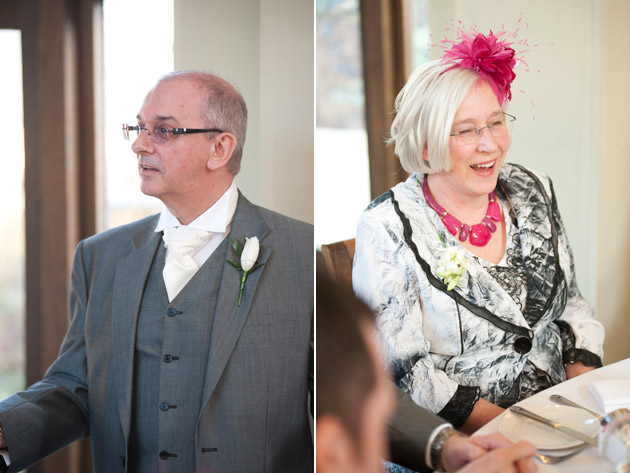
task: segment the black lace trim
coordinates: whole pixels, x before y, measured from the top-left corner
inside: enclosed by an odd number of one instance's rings
[[[594,366],[598,368],[603,366],[601,359],[599,356],[587,350],[575,348],[575,336],[572,327],[567,322],[559,320],[553,321],[559,328],[562,342],[563,352],[563,364],[571,364],[576,362],[580,362],[586,367]]]
[[[561,320],[557,320],[553,322],[559,327],[562,345],[563,354],[571,350],[575,349],[575,336],[573,331],[571,327],[567,322]]]
[[[581,349],[572,349],[563,353],[563,364],[581,362],[584,366],[589,367],[593,366],[598,368],[603,366],[601,359],[599,356],[587,350]]]
[[[513,248],[507,248],[506,266],[483,264],[487,271],[510,296],[522,312],[525,307],[525,301],[522,295],[527,286],[527,277],[526,270],[522,255],[521,242],[519,235],[516,231],[512,237]]]
[[[480,397],[480,387],[466,386],[459,385],[456,392],[444,407],[438,414],[438,415],[452,424],[456,428],[461,427],[470,415],[476,402]]]

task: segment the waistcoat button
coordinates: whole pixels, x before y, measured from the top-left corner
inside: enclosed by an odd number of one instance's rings
[[[161,411],[166,411],[171,407],[169,403],[164,402],[162,403],[161,403],[159,407]]]
[[[173,359],[172,355],[168,354],[166,354],[163,356],[163,360],[165,363],[169,363],[173,361]]]
[[[161,451],[159,454],[159,458],[163,460],[167,460],[169,457],[170,456],[168,452],[165,451]]]
[[[177,315],[177,310],[173,308],[169,308],[167,311],[167,315],[170,317],[173,317]]]
[[[531,349],[532,347],[532,343],[530,339],[524,337],[520,337],[514,342],[513,347],[516,352],[520,354],[524,354],[528,353]]]

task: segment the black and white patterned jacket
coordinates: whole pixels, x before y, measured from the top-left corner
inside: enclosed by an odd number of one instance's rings
[[[471,259],[463,286],[449,292],[436,271],[436,256],[444,246],[438,235],[443,234],[447,245],[458,245],[457,241],[445,228],[438,215],[427,204],[422,193],[422,175],[414,174],[372,202],[360,218],[357,231],[353,278],[354,291],[375,310],[385,356],[392,367],[396,383],[411,395],[416,403],[448,419],[457,426],[463,423],[479,396],[499,405],[517,380],[528,360],[555,385],[566,379],[563,361],[578,360],[588,365],[601,365],[604,328],[595,318],[592,306],[581,297],[576,283],[572,254],[558,210],[551,181],[544,175],[516,165],[505,164],[499,174],[497,191],[502,200],[510,203],[520,238],[527,277],[527,298],[524,312],[477,260]]]

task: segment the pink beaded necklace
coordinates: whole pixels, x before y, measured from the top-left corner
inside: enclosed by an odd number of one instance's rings
[[[488,196],[489,202],[486,214],[481,223],[471,226],[460,221],[446,212],[446,210],[437,203],[431,194],[429,189],[427,176],[425,176],[422,186],[424,197],[429,205],[440,217],[449,232],[455,237],[459,231],[459,240],[463,242],[468,238],[472,245],[481,247],[486,245],[490,240],[492,235],[496,230],[495,222],[501,221],[501,214],[499,206],[496,200],[496,195],[493,190]]]

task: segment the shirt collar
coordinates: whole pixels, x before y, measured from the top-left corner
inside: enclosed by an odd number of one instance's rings
[[[188,225],[191,228],[217,233],[225,233],[232,221],[235,212],[238,199],[238,194],[236,186],[233,181],[227,191],[222,195],[218,201]],[[178,219],[164,205],[154,232],[160,232],[169,227],[178,227],[182,226]]]

